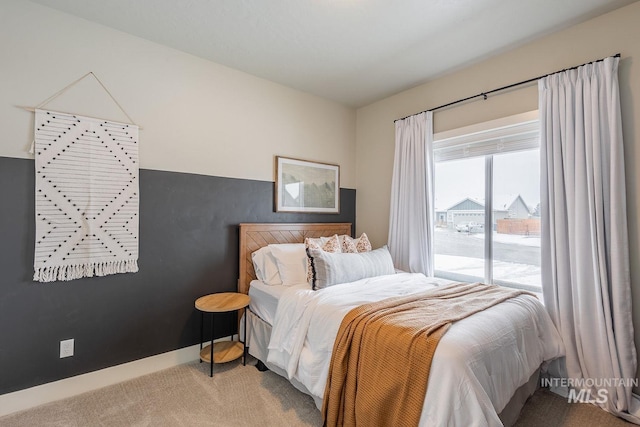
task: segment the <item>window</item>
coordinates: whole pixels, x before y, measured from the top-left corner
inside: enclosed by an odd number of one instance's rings
[[[540,255],[539,178],[539,133],[536,112],[436,135],[434,144],[435,166],[435,208],[436,228],[434,245],[436,275],[454,280],[493,283],[541,292]]]

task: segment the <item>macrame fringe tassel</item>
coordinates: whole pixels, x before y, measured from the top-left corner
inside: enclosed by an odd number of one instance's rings
[[[63,281],[67,281],[86,277],[103,276],[120,273],[138,272],[137,260],[125,260],[121,261],[115,261],[91,263],[76,265],[41,267],[35,269],[34,277],[34,281],[44,282]]]

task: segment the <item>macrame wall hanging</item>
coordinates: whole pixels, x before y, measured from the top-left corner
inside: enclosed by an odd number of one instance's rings
[[[138,126],[71,114],[35,108],[36,231],[34,266],[34,281],[47,282],[138,271],[138,217],[139,195],[138,162]],[[63,90],[42,104],[49,102]]]

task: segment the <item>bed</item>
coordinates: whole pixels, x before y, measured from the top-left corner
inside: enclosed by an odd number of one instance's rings
[[[252,298],[247,316],[249,353],[258,360],[259,364],[288,379],[299,390],[313,397],[317,406],[321,409],[333,344],[342,317],[352,308],[360,304],[393,296],[398,292],[405,294],[421,289],[446,285],[449,281],[401,272],[371,277],[314,291],[306,284],[287,286],[267,285],[257,280],[251,254],[268,245],[302,243],[308,237],[352,235],[350,223],[306,224],[240,224],[240,270],[238,292],[249,294]],[[435,351],[419,425],[435,425],[496,426],[513,424],[526,400],[537,388],[540,369],[546,362],[563,355],[563,345],[543,306],[532,296],[519,296],[453,324],[442,338]]]

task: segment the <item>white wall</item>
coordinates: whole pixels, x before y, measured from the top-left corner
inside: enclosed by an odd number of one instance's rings
[[[394,151],[394,119],[509,84],[525,80],[618,53],[622,54],[619,71],[625,148],[632,287],[636,344],[640,344],[640,239],[638,216],[640,210],[640,176],[637,171],[640,163],[640,78],[640,1],[531,43],[519,48],[357,110],[356,166],[357,170],[357,232],[366,231],[375,247],[387,242],[390,186]],[[533,85],[492,97],[485,101],[477,101],[434,113],[434,132],[439,132],[537,109],[537,85]]]
[[[15,106],[35,106],[85,73],[93,71],[138,125],[144,128],[140,134],[141,168],[270,181],[274,181],[274,156],[278,155],[341,164],[341,187],[355,188],[355,111],[347,107],[246,74],[109,28],[22,0],[2,0],[0,7],[0,115],[4,127],[0,140],[0,156],[29,158],[27,151],[33,136],[33,114]],[[93,78],[89,77],[46,108],[123,121],[128,121]]]

